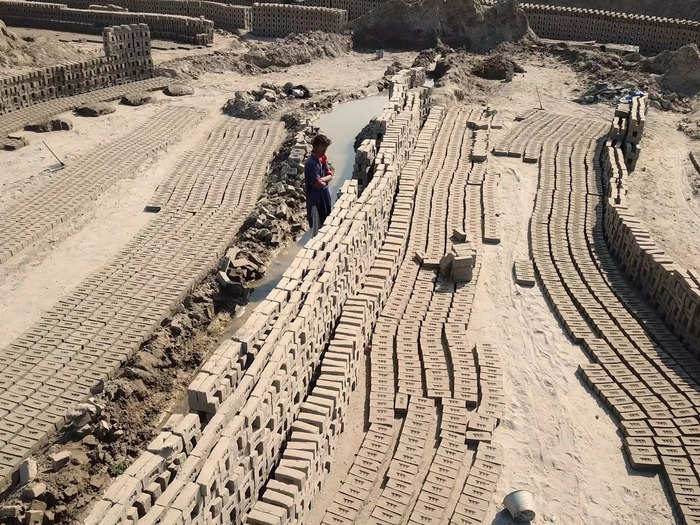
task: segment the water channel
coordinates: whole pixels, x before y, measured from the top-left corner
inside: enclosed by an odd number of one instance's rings
[[[339,104],[330,112],[320,116],[314,124],[333,141],[326,154],[333,168],[335,176],[331,182],[330,189],[333,200],[335,200],[337,192],[345,181],[352,177],[355,157],[354,142],[357,135],[371,119],[380,115],[386,103],[386,96],[376,95]],[[254,290],[249,294],[248,303],[244,308],[240,308],[236,317],[228,327],[227,335],[233,334],[245,321],[257,304],[261,302],[277,284],[293,259],[310,238],[310,231],[307,231],[298,241],[290,244],[278,253],[268,266],[265,276],[255,284]]]

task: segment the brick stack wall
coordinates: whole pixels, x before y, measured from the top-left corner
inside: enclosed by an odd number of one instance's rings
[[[111,0],[103,2],[121,7],[133,12],[177,15],[197,18],[201,16],[213,22],[215,27],[231,31],[238,29],[249,29],[251,8],[246,5],[236,5],[220,2],[193,0]],[[65,3],[71,8],[86,9],[97,2],[93,0],[69,0]],[[244,4],[247,2],[240,1],[235,4]]]
[[[625,181],[629,174],[623,149],[619,140],[608,137],[602,155],[602,167],[607,186],[607,194],[604,223],[605,234],[610,251],[615,255],[627,276],[636,286],[656,309],[674,334],[690,348],[696,355],[700,355],[700,276],[694,275],[692,271],[682,269],[655,243],[647,229],[628,209],[625,202]]]
[[[300,33],[317,30],[329,33],[341,33],[348,22],[348,14],[346,10],[311,6],[265,3],[254,3],[252,9],[252,32],[258,36],[275,37],[281,37],[293,33]]]
[[[382,0],[308,0],[303,3],[306,5],[323,7],[327,8],[342,9],[348,11],[348,20],[354,20],[374,10],[382,4]]]
[[[92,91],[108,87],[147,79],[153,77],[153,62],[151,56],[151,37],[147,24],[131,24],[104,28],[103,33],[105,56],[100,58],[41,69],[26,74],[0,78],[0,115],[46,101]]]
[[[144,23],[148,25],[152,37],[173,40],[192,44],[205,45],[213,43],[214,22],[206,19],[178,15],[94,10],[69,8],[66,4],[0,0],[0,17],[10,26],[27,27],[89,33],[99,33],[103,28],[116,25]]]
[[[700,46],[700,22],[648,16],[581,8],[552,6],[537,4],[524,3],[519,6],[526,12],[531,27],[540,37],[561,40],[585,41],[594,40],[601,43],[612,43],[637,45],[643,54],[655,54],[665,50],[674,50],[684,45],[694,43]]]

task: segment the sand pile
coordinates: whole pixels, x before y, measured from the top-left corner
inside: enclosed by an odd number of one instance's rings
[[[675,51],[665,51],[652,58],[643,60],[640,65],[643,70],[662,75],[659,81],[660,85],[664,88],[684,96],[693,96],[700,92],[700,51],[696,45],[692,44],[681,47]]]
[[[377,9],[355,21],[353,38],[356,46],[362,48],[388,48],[423,49],[434,46],[440,41],[452,46],[479,52],[486,51],[505,41],[517,41],[529,33],[529,28],[526,16],[514,0],[505,0],[490,8],[484,7],[479,0],[389,0]]]
[[[102,45],[94,46],[94,50],[85,47],[79,48],[69,43],[50,41],[42,37],[24,39],[19,37],[0,20],[0,74],[17,74],[18,71],[10,68],[26,68],[33,69],[55,65],[61,63],[85,60],[100,55],[102,51]]]
[[[284,38],[268,41],[246,40],[237,40],[236,45],[228,49],[214,51],[210,53],[179,58],[162,63],[158,69],[158,74],[196,78],[201,74],[207,72],[237,71],[242,74],[254,75],[266,71],[272,71],[287,68],[294,65],[305,64],[315,60],[338,57],[350,51],[353,43],[348,35],[332,34],[315,31],[307,33],[290,35]]]

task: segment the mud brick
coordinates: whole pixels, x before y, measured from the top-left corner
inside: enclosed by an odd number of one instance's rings
[[[351,471],[345,479],[345,484],[353,487],[367,491],[371,490],[374,479],[368,479],[364,477],[359,476],[352,472],[352,467]]]
[[[400,525],[402,521],[402,516],[384,508],[377,506],[376,505],[370,516],[372,517],[381,520],[392,525]]]

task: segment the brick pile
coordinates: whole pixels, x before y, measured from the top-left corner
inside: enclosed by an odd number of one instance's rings
[[[256,35],[270,37],[281,37],[293,33],[301,33],[309,31],[321,31],[329,33],[342,33],[348,21],[347,11],[329,8],[289,4],[261,3],[254,3],[252,9],[252,32]]]
[[[103,11],[91,9],[73,9],[64,4],[14,0],[1,0],[0,5],[0,17],[10,26],[60,30],[82,33],[99,33],[106,27],[127,24],[147,24],[153,37],[200,45],[213,44],[214,22],[198,17],[138,12],[112,11]]]
[[[621,102],[617,104],[616,108],[608,135],[611,140],[616,141],[624,155],[625,163],[629,171],[633,171],[640,154],[640,144],[646,122],[646,115],[648,111],[648,95],[633,97],[631,103],[625,103]]]
[[[144,24],[134,24],[104,28],[103,35],[105,56],[97,59],[45,68],[21,75],[0,78],[0,115],[53,99],[67,97],[108,87],[148,79],[153,76],[153,64],[151,56],[151,40],[148,26]]]
[[[625,155],[618,142],[610,138],[605,144],[602,156],[603,174],[607,187],[607,195],[604,224],[606,236],[611,252],[616,256],[628,278],[643,292],[645,297],[658,312],[671,330],[695,352],[700,354],[700,285],[697,275],[680,267],[655,243],[649,232],[627,208],[625,201],[626,192],[625,183],[633,168],[627,168]]]
[[[642,53],[655,54],[665,50],[675,50],[687,44],[695,44],[700,46],[700,22],[656,17],[651,16],[573,7],[553,6],[521,2],[520,6],[527,14],[530,26],[540,37],[562,40],[595,41],[602,43],[612,43],[638,45]]]

